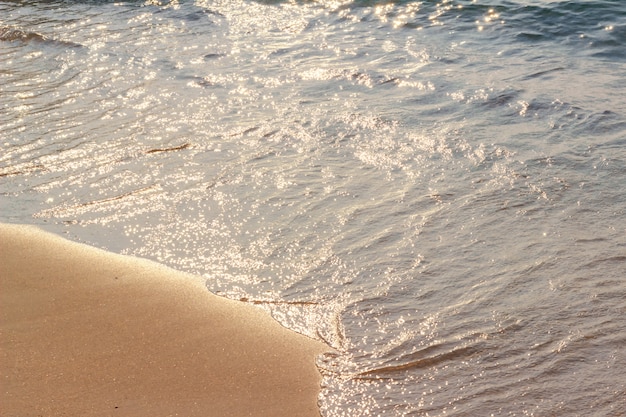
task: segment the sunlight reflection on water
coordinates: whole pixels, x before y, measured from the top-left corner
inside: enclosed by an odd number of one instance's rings
[[[619,414],[626,383],[619,371],[624,365],[624,288],[622,280],[626,246],[624,183],[624,108],[620,55],[610,62],[595,55],[613,51],[610,40],[619,39],[623,22],[612,23],[618,3],[552,5],[540,2],[489,5],[484,2],[313,2],[225,2],[82,4],[24,4],[0,3],[4,24],[21,28],[27,38],[0,42],[2,70],[0,175],[3,221],[30,222],[113,251],[154,259],[179,269],[204,275],[211,291],[263,307],[287,327],[327,342],[336,352],[318,359],[324,378],[320,404],[323,416],[398,415],[578,414],[583,408],[599,415]],[[578,32],[607,42],[590,45]],[[590,8],[581,22],[576,7]]]

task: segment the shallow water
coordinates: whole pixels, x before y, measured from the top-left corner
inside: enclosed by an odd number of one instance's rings
[[[244,1],[122,2],[0,2],[0,221],[37,224],[68,237],[117,252],[152,258],[179,269],[204,275],[211,291],[265,307],[285,326],[327,342],[338,351],[318,360],[325,379],[319,405],[324,416],[550,415],[615,416],[626,414],[626,321],[626,89],[626,5],[620,1],[443,1],[437,2],[324,1],[320,2]]]

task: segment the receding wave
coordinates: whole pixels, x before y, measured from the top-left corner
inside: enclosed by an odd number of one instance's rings
[[[626,185],[626,105],[624,101],[624,2],[608,0],[278,1],[117,1],[49,1],[0,2],[0,51],[2,55],[0,109],[0,215],[10,222],[34,223],[117,252],[153,259],[175,268],[204,275],[209,291],[268,310],[281,324],[331,345],[336,353],[319,359],[324,372],[321,414],[328,417],[511,414],[576,415],[584,408],[596,415],[618,415],[623,392],[624,296]],[[79,51],[63,40],[84,44]]]

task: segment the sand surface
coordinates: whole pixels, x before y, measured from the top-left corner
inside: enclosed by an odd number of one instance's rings
[[[148,261],[113,254],[67,241],[32,227],[0,224],[0,415],[5,416],[250,416],[319,416],[317,404],[320,376],[314,364],[315,356],[327,349],[322,344],[285,329],[258,308],[212,295],[206,290],[200,278],[179,273]]]

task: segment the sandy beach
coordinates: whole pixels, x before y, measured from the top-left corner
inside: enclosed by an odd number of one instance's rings
[[[3,416],[253,416],[319,416],[317,402],[320,380],[314,357],[328,349],[322,344],[283,328],[264,312],[252,306],[218,297],[208,292],[200,278],[182,274],[149,261],[117,255],[71,242],[28,226],[0,225],[0,382],[0,411]]]

